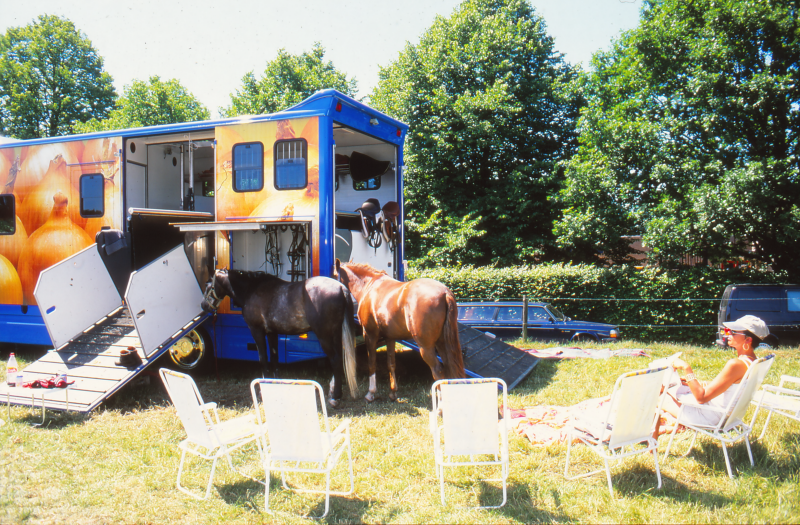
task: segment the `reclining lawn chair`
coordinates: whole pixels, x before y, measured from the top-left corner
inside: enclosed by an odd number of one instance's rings
[[[570,455],[573,440],[578,439],[587,445],[604,460],[609,490],[613,497],[613,490],[609,464],[609,460],[619,460],[632,455],[648,453],[652,450],[659,489],[662,483],[656,450],[657,442],[653,437],[663,399],[661,392],[662,384],[671,371],[668,366],[625,373],[618,378],[615,384],[607,410],[603,416],[597,419],[578,419],[570,432],[564,473],[566,478],[572,480],[603,472],[602,469],[570,477],[569,473]],[[641,443],[646,443],[646,447],[636,446]]]
[[[774,354],[757,359],[751,365],[739,384],[734,384],[730,388],[736,388],[736,394],[725,409],[697,403],[684,402],[679,409],[675,426],[671,435],[664,458],[668,457],[677,429],[681,425],[695,432],[684,457],[690,453],[699,433],[720,441],[722,448],[729,476],[733,478],[732,471],[728,454],[726,444],[732,444],[739,440],[744,438],[751,466],[755,466],[748,438],[752,428],[743,422],[746,411],[773,362]],[[682,417],[685,406],[690,406],[705,411],[722,415],[718,423],[714,425],[691,424]]]
[[[195,383],[189,375],[162,368],[159,373],[186,432],[188,437],[178,444],[182,452],[176,483],[179,490],[197,499],[207,499],[210,493],[218,459],[224,456],[227,460],[230,468],[249,478],[254,479],[235,469],[231,460],[230,453],[255,440],[259,450],[259,454],[263,454],[260,443],[257,439],[260,434],[253,415],[242,416],[220,423],[215,402],[204,403]],[[200,496],[181,486],[181,478],[187,452],[208,460],[213,460],[205,495]]]
[[[435,463],[440,483],[441,501],[445,505],[444,476],[444,467],[496,465],[500,467],[500,477],[483,481],[502,481],[503,501],[497,506],[476,508],[498,508],[503,506],[507,500],[508,455],[508,424],[509,420],[506,383],[502,379],[486,378],[482,379],[467,379],[439,380],[434,383],[431,390],[433,409],[430,415],[431,431],[433,435]],[[502,388],[502,403],[503,417],[499,421],[498,392]],[[439,415],[442,421],[440,426]]]
[[[800,421],[800,389],[791,389],[784,387],[785,383],[792,383],[800,385],[800,378],[786,375],[782,375],[779,386],[767,385],[763,385],[761,391],[756,394],[752,403],[757,407],[749,426],[754,427],[754,423],[760,409],[768,411],[768,415],[761,433],[758,439],[762,439],[765,433],[773,413],[781,415],[796,421]]]
[[[269,449],[264,458],[266,476],[265,499],[265,510],[272,515],[269,505],[270,472],[280,471],[283,488],[298,492],[326,494],[324,512],[319,518],[325,517],[329,510],[330,495],[350,495],[354,489],[354,482],[350,435],[350,419],[344,419],[334,431],[330,431],[323,391],[319,384],[313,381],[298,380],[255,379],[251,384],[251,392],[260,426],[263,412],[266,430],[269,441]],[[286,479],[286,472],[325,474],[325,490],[297,489],[289,486]],[[331,473],[346,449],[348,462],[350,486],[348,491],[331,492]],[[258,397],[259,392],[261,397],[260,404]]]

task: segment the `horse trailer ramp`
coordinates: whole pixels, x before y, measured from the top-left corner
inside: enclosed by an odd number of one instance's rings
[[[75,381],[66,388],[24,388],[0,383],[0,402],[63,411],[89,412],[137,376],[188,332],[204,321],[209,315],[200,309],[202,293],[181,245],[131,275],[123,302],[94,245],[42,272],[34,293],[40,306],[54,349],[23,370],[25,382],[49,378],[66,371],[68,382]],[[132,368],[116,364],[122,349],[132,348],[138,353],[142,363]]]
[[[490,377],[503,379],[506,383],[509,391],[526,378],[538,363],[539,358],[471,327],[458,323],[459,336],[466,373],[468,377],[477,378],[486,378]],[[419,347],[414,341],[402,340],[402,344],[419,351]]]

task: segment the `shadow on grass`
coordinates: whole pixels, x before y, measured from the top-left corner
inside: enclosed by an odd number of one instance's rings
[[[533,394],[548,387],[558,370],[558,365],[561,360],[549,359],[540,359],[535,367],[527,377],[516,387],[524,391],[528,394]]]
[[[227,504],[260,513],[266,522],[289,517],[301,518],[322,515],[324,511],[325,499],[324,493],[303,494],[282,488],[280,477],[272,475],[270,482],[270,495],[271,507],[274,514],[270,515],[265,509],[264,486],[256,481],[246,479],[219,487],[219,495]],[[353,493],[347,496],[331,495],[329,502],[329,513],[321,522],[328,523],[361,523],[370,506],[370,502],[359,499]],[[286,496],[292,498],[317,499],[306,507],[299,503],[297,513],[288,511],[276,510],[274,499]],[[344,487],[343,482],[338,485],[334,482],[331,487],[334,492]],[[325,476],[319,476],[324,481]]]

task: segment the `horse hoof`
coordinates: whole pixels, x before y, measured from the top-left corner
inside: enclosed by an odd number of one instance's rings
[[[329,405],[333,408],[335,408],[339,406],[340,402],[340,400],[332,399],[334,398],[330,398],[328,399]]]
[[[375,400],[375,396],[374,394],[370,392],[365,397],[366,401],[371,403],[372,402]]]
[[[389,395],[389,399],[392,401],[397,401],[398,398],[396,393],[394,392],[390,392]]]

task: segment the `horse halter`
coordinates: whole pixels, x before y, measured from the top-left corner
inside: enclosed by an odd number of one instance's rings
[[[218,308],[223,298],[218,296],[215,290],[216,276],[216,272],[211,280],[207,289],[204,294],[204,299],[208,304],[215,312]]]

